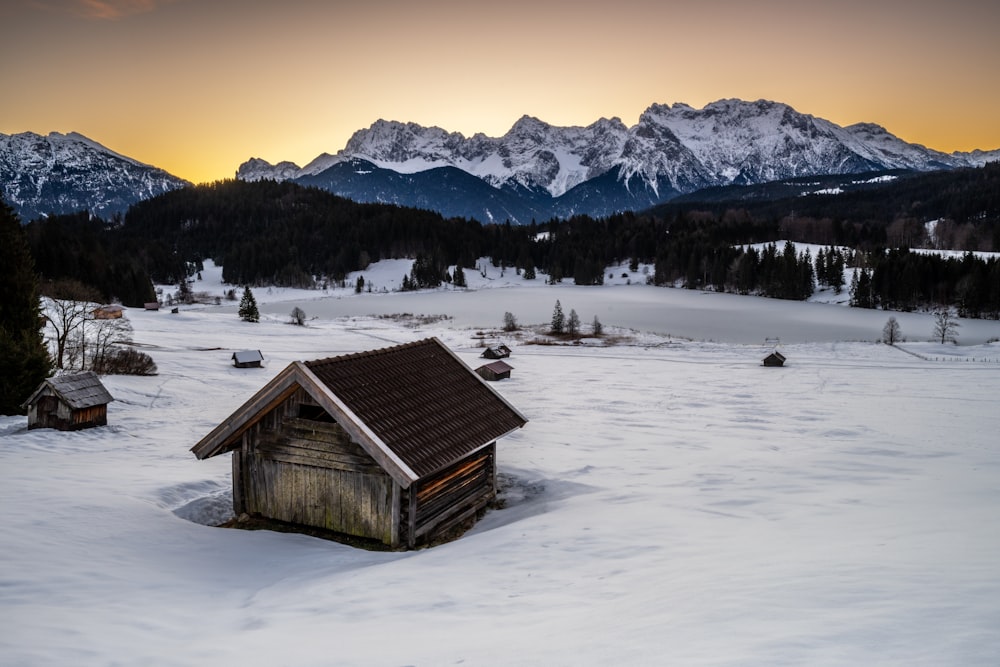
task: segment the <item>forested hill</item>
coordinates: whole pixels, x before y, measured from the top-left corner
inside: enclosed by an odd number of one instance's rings
[[[754,219],[780,221],[792,240],[851,246],[862,245],[916,246],[921,244],[920,229],[930,220],[944,223],[936,231],[940,247],[962,250],[1000,250],[1000,162],[992,162],[981,168],[922,173],[898,171],[848,176],[808,177],[750,186],[733,186],[709,189],[690,194],[650,210],[649,215],[670,219],[698,209],[721,217],[726,211],[741,210]],[[806,191],[816,191],[818,185],[822,188],[819,194],[801,195]]]
[[[486,256],[532,280],[537,269],[553,281],[571,277],[577,285],[602,284],[607,266],[622,262],[651,265],[650,283],[800,299],[809,297],[816,283],[836,286],[837,267],[857,267],[868,292],[855,301],[857,305],[906,309],[937,304],[956,305],[972,316],[997,316],[1000,310],[1000,270],[997,260],[920,258],[905,248],[933,246],[962,250],[1000,250],[1000,164],[982,168],[907,177],[855,192],[764,201],[684,202],[639,214],[626,213],[596,220],[585,216],[527,225],[481,224],[428,211],[383,204],[359,204],[320,190],[288,183],[228,181],[179,189],[133,206],[122,221],[108,223],[83,215],[68,226],[59,216],[27,225],[37,266],[44,278],[59,278],[67,266],[91,267],[73,278],[108,285],[108,278],[81,257],[100,245],[102,256],[128,267],[130,282],[138,282],[137,269],[158,283],[176,283],[192,275],[202,260],[209,257],[224,267],[224,279],[231,284],[313,286],[318,281],[338,281],[380,259],[406,257],[417,259],[410,286],[433,286],[450,279],[448,266],[474,267],[477,259]],[[831,246],[820,262],[779,247],[765,253],[742,249],[745,244],[774,242],[783,239]],[[89,226],[100,229],[74,239],[72,229]],[[45,233],[62,225],[63,233]]]
[[[318,189],[301,187],[287,182],[262,181],[251,183],[234,180],[182,189],[139,203],[128,211],[121,232],[126,238],[146,240],[146,261],[154,280],[173,283],[185,275],[185,264],[209,257],[224,267],[224,280],[234,284],[311,286],[315,275],[337,280],[382,258],[405,257],[432,251],[454,257],[464,254],[472,264],[483,250],[477,245],[466,248],[462,245],[478,239],[482,232],[477,222],[455,219],[447,220],[433,212],[381,204],[359,204]]]

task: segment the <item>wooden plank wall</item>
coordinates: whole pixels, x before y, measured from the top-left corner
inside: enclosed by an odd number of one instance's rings
[[[495,496],[495,442],[422,481],[410,489],[408,501],[412,504],[415,499],[415,515],[406,536],[406,542],[411,547],[421,542],[428,541],[472,516],[490,502]]]
[[[335,423],[298,418],[297,404],[302,396],[293,396],[247,432],[240,456],[240,485],[244,510],[280,521],[323,528],[361,537],[377,539],[387,544],[395,544],[393,513],[394,481]],[[234,467],[234,509],[237,504],[237,481]]]

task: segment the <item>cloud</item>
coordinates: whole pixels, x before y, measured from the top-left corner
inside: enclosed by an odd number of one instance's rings
[[[33,6],[51,12],[69,14],[84,18],[98,20],[118,20],[129,16],[147,13],[154,11],[158,8],[178,0],[37,0],[29,3]]]

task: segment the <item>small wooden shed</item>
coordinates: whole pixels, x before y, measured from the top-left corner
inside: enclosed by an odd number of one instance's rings
[[[155,301],[149,302],[144,303],[144,309],[148,311],[158,311],[160,307],[160,302]]]
[[[94,319],[99,319],[103,320],[108,319],[120,319],[123,315],[124,311],[124,307],[118,304],[110,304],[108,305],[102,305],[94,309],[92,312]]]
[[[435,337],[412,343],[372,351],[305,362],[293,362],[191,449],[200,460],[232,451],[233,503],[237,516],[244,513],[304,527],[314,527],[413,549],[474,516],[496,496],[496,440],[523,426],[528,420]]]
[[[776,367],[781,367],[787,358],[781,353],[777,351],[773,351],[763,359],[762,364],[763,366]]]
[[[107,425],[107,404],[114,400],[93,370],[78,373],[64,374],[44,380],[35,391],[22,405],[28,412],[28,429],[53,428],[66,431]]]
[[[241,350],[233,353],[232,360],[235,367],[240,368],[261,368],[263,359],[262,353],[258,350]]]
[[[497,359],[508,358],[511,354],[510,348],[505,345],[501,344],[499,345],[493,346],[486,348],[480,356],[483,358],[492,359]]]
[[[488,381],[495,381],[509,378],[513,367],[501,360],[498,360],[481,366],[476,369],[476,373]]]

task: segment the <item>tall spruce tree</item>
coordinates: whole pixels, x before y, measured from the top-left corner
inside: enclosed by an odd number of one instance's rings
[[[259,310],[255,299],[249,286],[245,286],[238,313],[242,321],[253,322],[259,322]]]
[[[26,239],[17,216],[4,202],[0,201],[0,266],[4,267],[0,279],[0,387],[0,414],[24,414],[21,404],[51,371],[52,363],[40,331],[40,315],[37,279]]]
[[[554,307],[551,322],[551,334],[562,334],[564,331],[565,321],[565,317],[559,300],[557,300]]]

